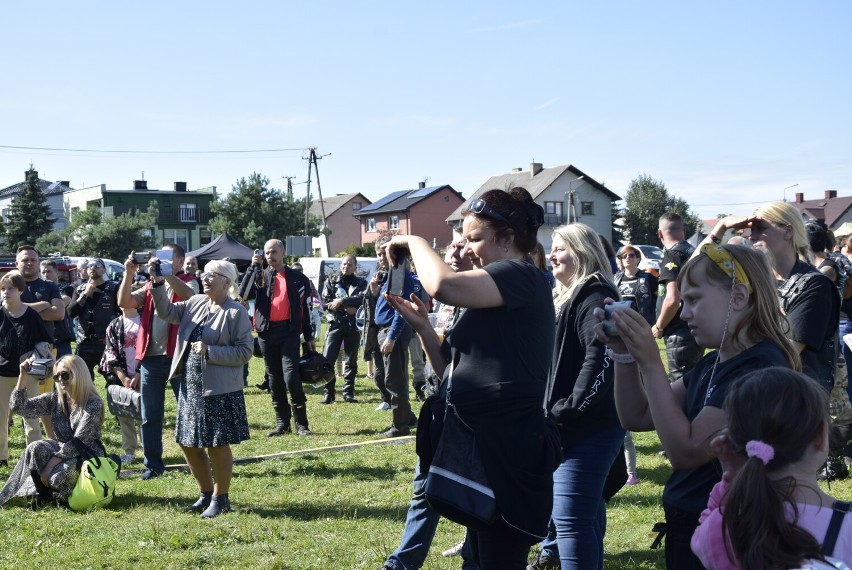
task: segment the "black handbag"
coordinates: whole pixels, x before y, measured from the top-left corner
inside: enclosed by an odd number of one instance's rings
[[[107,403],[109,411],[115,416],[131,418],[137,420],[142,420],[141,407],[141,394],[135,390],[119,385],[111,385],[107,386]]]
[[[475,433],[463,420],[450,400],[452,369],[452,364],[448,381],[446,406],[441,434],[427,473],[425,487],[426,500],[435,512],[448,519],[474,530],[483,530],[492,526],[497,518],[497,506],[495,494],[488,481],[487,475],[477,446]]]

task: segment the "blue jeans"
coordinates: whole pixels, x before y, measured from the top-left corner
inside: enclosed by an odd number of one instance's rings
[[[430,506],[426,500],[425,493],[426,474],[421,472],[419,459],[414,471],[413,492],[408,510],[402,538],[399,546],[386,560],[385,565],[395,570],[410,570],[422,568],[432,543],[440,517]],[[463,561],[462,570],[478,570],[478,566],[472,559],[469,542],[467,540],[461,554]]]
[[[560,559],[563,568],[603,569],[603,541],[606,528],[606,514],[603,493],[604,484],[611,466],[622,445],[625,430],[618,425],[593,435],[570,447],[563,450],[564,460],[554,473],[554,501],[549,536],[541,543],[543,555]]]
[[[141,410],[142,416],[141,435],[145,467],[161,474],[166,469],[163,460],[163,429],[164,407],[167,379],[170,371],[171,359],[166,355],[161,356],[150,356],[143,359],[140,366],[141,378],[140,388],[141,396]]]

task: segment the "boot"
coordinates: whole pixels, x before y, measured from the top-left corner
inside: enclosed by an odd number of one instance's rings
[[[301,436],[311,435],[312,432],[309,429],[306,411],[306,404],[297,405],[295,403],[292,407],[293,416],[297,434]]]
[[[280,404],[276,402],[273,402],[273,407],[276,417],[276,425],[274,429],[267,434],[267,437],[281,436],[287,433],[291,433],[290,418],[282,411],[282,407],[286,409],[286,404]]]
[[[334,379],[329,382],[323,387],[324,392],[324,396],[320,403],[324,404],[332,404],[335,400],[335,388],[336,382]]]
[[[264,377],[264,381],[260,384],[256,384],[255,386],[259,389],[264,391],[269,392],[271,391],[269,383],[269,377],[265,373]]]
[[[40,474],[37,470],[33,469],[31,472],[31,477],[38,495],[37,502],[42,503],[47,503],[53,500],[53,490],[42,482]]]
[[[211,502],[212,496],[212,491],[207,492],[201,492],[199,497],[197,501],[185,509],[186,512],[191,512],[200,513],[206,510],[209,506]]]
[[[355,383],[354,379],[350,380],[346,379],[343,383],[342,394],[344,402],[349,403],[358,403],[354,395]]]
[[[225,513],[231,512],[231,508],[229,500],[228,494],[223,494],[221,495],[213,496],[207,509],[201,513],[201,517],[206,518],[212,518]]]

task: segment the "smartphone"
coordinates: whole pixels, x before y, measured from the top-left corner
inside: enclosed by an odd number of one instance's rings
[[[406,274],[409,270],[410,264],[408,250],[401,249],[396,251],[396,264],[389,269],[387,278],[388,282],[388,293],[400,297],[404,297],[405,282]]]
[[[603,322],[603,331],[609,336],[618,336],[619,334],[617,330],[616,324],[612,316],[614,312],[623,311],[631,308],[633,304],[629,301],[618,301],[611,304],[605,305],[604,309],[606,318]]]
[[[151,252],[144,252],[138,253],[138,252],[133,254],[133,262],[138,265],[145,264],[148,262],[151,256]]]

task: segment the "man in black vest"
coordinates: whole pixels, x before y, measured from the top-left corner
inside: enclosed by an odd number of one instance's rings
[[[652,332],[655,338],[664,338],[669,369],[669,380],[673,382],[683,377],[685,373],[693,368],[703,355],[704,349],[698,346],[685,321],[680,318],[681,302],[677,281],[680,270],[696,249],[685,240],[685,230],[681,216],[675,213],[667,212],[659,219],[658,236],[665,249],[664,257],[661,263],[659,279],[659,290],[656,322],[652,327]]]
[[[311,285],[307,276],[284,265],[285,247],[281,240],[273,239],[266,242],[263,256],[254,254],[251,267],[245,274],[239,289],[247,300],[252,297],[252,289],[256,292],[254,313],[253,318],[270,383],[274,410],[276,415],[276,427],[266,435],[272,437],[291,432],[290,421],[293,417],[298,435],[310,435],[306,410],[306,399],[299,372],[300,346],[300,335],[304,334],[304,341],[309,350],[315,350],[315,346],[307,299],[311,296]],[[292,416],[288,401],[288,389],[292,398]],[[268,269],[261,269],[264,256],[268,265]]]
[[[339,274],[327,279],[324,287],[323,298],[327,312],[330,317],[324,349],[324,355],[328,361],[333,363],[337,360],[342,342],[345,355],[344,378],[342,393],[343,400],[348,403],[355,403],[354,389],[357,372],[357,357],[360,344],[360,337],[355,316],[358,307],[363,303],[364,293],[368,285],[367,281],[355,274],[357,263],[355,256],[348,255],[341,260]],[[322,404],[331,404],[335,399],[335,378],[324,386],[325,394]]]
[[[94,379],[94,370],[97,369],[104,352],[106,331],[110,322],[121,314],[117,298],[118,284],[105,278],[106,268],[104,263],[100,258],[89,259],[89,280],[76,288],[68,308],[69,316],[78,318],[76,354],[84,360]]]

